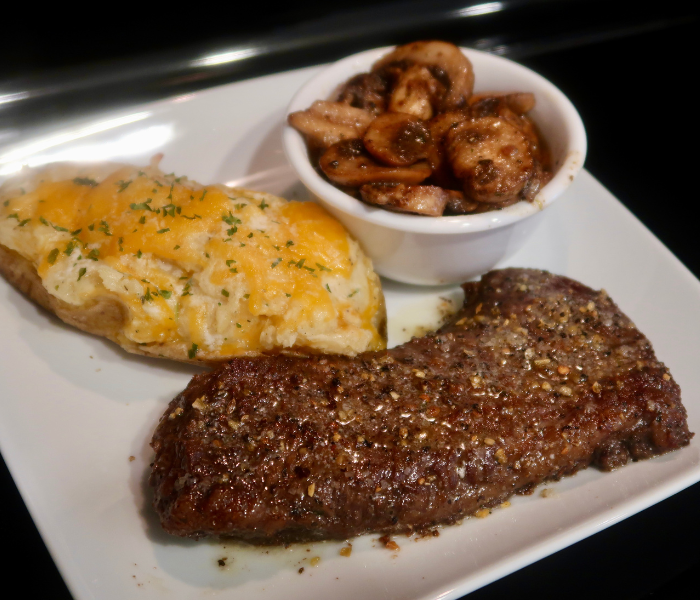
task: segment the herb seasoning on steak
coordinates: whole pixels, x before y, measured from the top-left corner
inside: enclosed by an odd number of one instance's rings
[[[172,401],[152,440],[156,455],[150,482],[155,488],[155,507],[167,532],[184,536],[225,535],[256,543],[279,543],[330,538],[342,539],[368,532],[408,532],[450,523],[506,500],[513,493],[527,493],[542,481],[559,479],[591,464],[606,470],[686,446],[691,438],[678,386],[655,356],[650,343],[608,297],[570,279],[535,270],[511,269],[488,272],[480,282],[465,284],[465,304],[452,321],[438,331],[388,351],[366,353],[353,358],[323,355],[308,357],[283,356],[235,359],[210,373],[195,376],[185,391]]]

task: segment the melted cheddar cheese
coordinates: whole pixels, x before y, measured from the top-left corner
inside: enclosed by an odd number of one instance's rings
[[[379,283],[370,263],[342,225],[315,203],[289,202],[267,194],[221,186],[203,186],[175,176],[162,174],[158,169],[114,165],[110,168],[90,169],[62,166],[17,178],[0,189],[0,242],[33,262],[46,290],[65,302],[79,307],[103,294],[118,299],[127,309],[128,317],[120,334],[120,343],[156,348],[177,346],[190,359],[210,360],[288,348],[352,354],[385,346],[381,329],[383,300]]]

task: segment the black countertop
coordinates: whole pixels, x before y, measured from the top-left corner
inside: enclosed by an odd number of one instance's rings
[[[281,9],[266,27],[218,21],[201,30],[202,19],[187,23],[188,36],[155,36],[152,30],[178,32],[175,17],[129,32],[129,45],[118,34],[129,28],[120,20],[99,37],[99,27],[57,47],[49,23],[33,32],[32,51],[22,52],[20,32],[11,32],[5,41],[9,50],[0,66],[0,132],[25,134],[34,127],[99,109],[175,94],[261,74],[330,60],[366,48],[432,37],[491,50],[519,61],[550,79],[575,103],[587,128],[589,147],[586,167],[700,278],[700,256],[694,222],[687,217],[698,195],[689,176],[695,172],[695,96],[687,89],[698,72],[692,62],[697,21],[689,3],[670,3],[645,12],[636,3],[565,0],[526,0],[490,3],[448,2],[360,2],[351,9],[308,3],[304,9]],[[470,599],[536,594],[540,598],[676,598],[692,588],[692,578],[700,568],[700,483],[647,510],[469,595]],[[33,523],[4,463],[0,460],[0,508],[6,519],[6,535],[11,551],[2,562],[2,573],[21,583],[24,597],[60,600],[71,598]],[[194,59],[216,48],[260,48],[253,58],[208,71],[191,66]]]

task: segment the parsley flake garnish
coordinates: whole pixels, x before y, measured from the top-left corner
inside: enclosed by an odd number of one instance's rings
[[[47,258],[47,262],[50,264],[54,264],[58,256],[59,252],[58,248],[54,248],[49,254]]]
[[[99,256],[99,249],[94,248],[96,249],[91,249],[87,257],[88,259],[92,260],[97,261]]]
[[[123,191],[131,184],[132,180],[127,181],[125,181],[121,180],[115,183],[119,186],[118,193],[124,192]]]
[[[149,205],[153,200],[149,197],[145,202],[139,203],[131,203],[130,206],[131,210],[147,210],[153,212],[153,210]],[[153,190],[153,192],[157,192],[157,190]]]
[[[282,260],[281,258],[277,258],[272,264],[271,262],[271,268],[275,268]]]
[[[222,215],[222,220],[226,223],[231,226],[242,223],[242,221],[232,215],[231,211],[229,211],[228,215]]]
[[[165,299],[169,299],[171,296],[172,292],[168,290],[159,290],[160,295]]]
[[[170,231],[170,229],[168,228],[164,228],[164,229],[159,230],[158,229],[157,234],[162,234]]]
[[[43,225],[51,227],[57,231],[62,232],[69,232],[69,230],[65,228],[56,225],[48,221],[42,216],[39,219],[40,221]],[[18,219],[17,214],[12,214],[14,215],[9,215],[8,218],[12,218],[13,217]]]
[[[172,202],[162,207],[163,212],[164,216],[168,216],[175,217],[175,215],[176,211],[179,215],[181,211],[181,207],[174,205]]]
[[[329,268],[319,263],[315,263],[319,268],[322,271],[332,272],[332,269]]]
[[[87,177],[77,177],[73,179],[73,183],[77,185],[87,186],[91,187],[95,187],[99,184],[95,180]]]
[[[31,219],[28,218],[23,220],[18,223],[18,227],[23,227],[28,223],[29,223]]]
[[[188,351],[188,358],[190,359],[194,359],[198,351],[198,345],[194,342],[191,347]]]
[[[225,289],[222,289],[221,292],[222,295],[226,297],[228,297],[230,296],[229,292]]]
[[[109,230],[109,226],[107,222],[105,221],[100,221],[100,225],[102,225],[97,230],[102,232],[107,236],[112,236],[112,234]]]
[[[268,206],[269,208],[269,204],[266,203],[264,198],[259,206],[259,207],[261,210],[265,210]]]
[[[79,275],[77,281],[81,281],[80,280],[86,273],[87,269],[84,267],[79,270]]]

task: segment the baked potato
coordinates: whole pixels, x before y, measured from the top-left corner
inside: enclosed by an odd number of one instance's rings
[[[16,288],[72,326],[114,341],[129,352],[192,362],[217,362],[236,356],[281,352],[353,354],[386,346],[385,311],[380,282],[368,259],[340,223],[313,202],[292,202],[264,193],[218,185],[203,186],[184,177],[161,173],[156,159],[151,166],[54,164],[39,170],[27,168],[0,186],[0,272]]]

